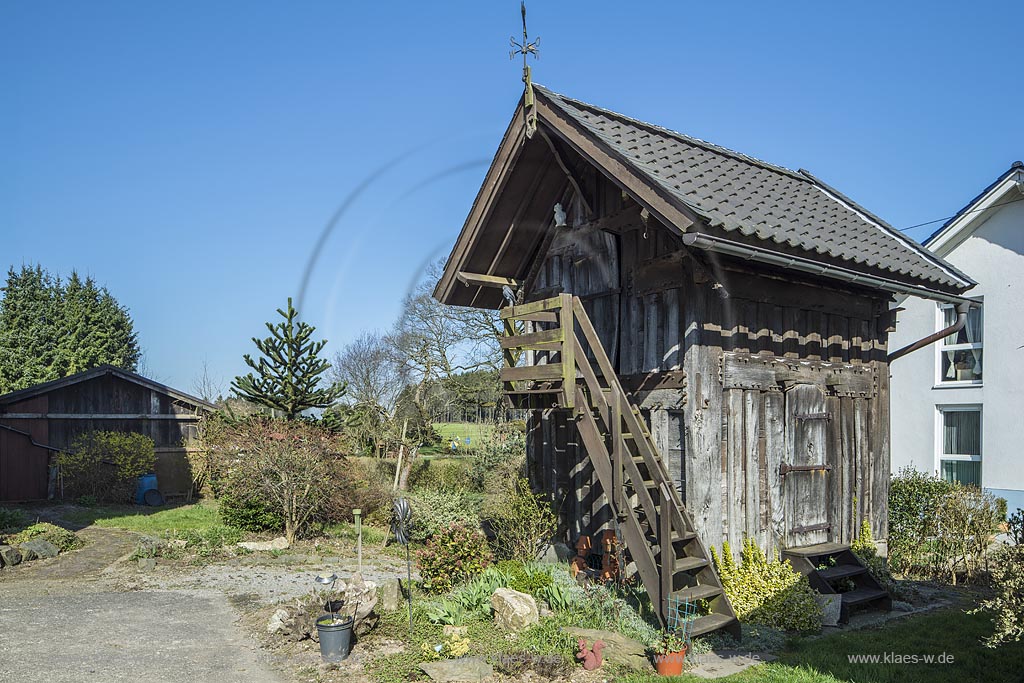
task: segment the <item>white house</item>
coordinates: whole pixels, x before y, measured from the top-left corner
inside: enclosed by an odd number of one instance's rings
[[[968,295],[984,304],[969,311],[965,325],[956,332],[923,349],[897,359],[891,364],[891,459],[893,472],[905,466],[978,485],[1007,500],[1010,511],[1024,507],[1024,244],[1024,242],[1024,164],[1017,161],[923,244],[979,283]],[[951,325],[957,317],[954,307],[913,297],[900,302],[899,322],[888,347],[895,350]]]

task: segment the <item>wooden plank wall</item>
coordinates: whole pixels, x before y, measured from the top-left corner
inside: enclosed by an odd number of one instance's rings
[[[785,538],[785,483],[778,474],[781,463],[792,462],[786,440],[786,401],[781,384],[765,388],[725,388],[722,377],[722,357],[726,352],[769,358],[871,367],[874,379],[871,396],[849,396],[827,389],[826,459],[832,467],[823,506],[828,507],[829,539],[848,543],[864,517],[869,518],[876,538],[888,537],[889,426],[886,301],[881,298],[764,274],[701,253],[699,264],[683,249],[679,238],[652,219],[645,225],[634,205],[636,219],[608,230],[567,230],[553,240],[527,300],[569,291],[582,297],[623,383],[668,373],[675,377],[669,389],[634,393],[633,400],[644,408],[659,450],[667,454],[679,424],[670,411],[680,411],[684,434],[677,462],[667,462],[708,545],[720,546],[727,539],[737,550],[744,534],[754,537],[767,552],[774,553]],[[565,517],[574,528],[593,527],[596,482],[576,444],[571,422],[550,412],[534,414],[535,440],[532,445],[538,486],[573,508]],[[577,201],[568,207],[569,225],[596,224],[631,210],[629,201],[613,186],[589,179],[595,213],[585,217]]]

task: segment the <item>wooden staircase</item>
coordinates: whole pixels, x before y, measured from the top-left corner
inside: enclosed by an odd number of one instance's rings
[[[556,297],[502,309],[505,335],[501,340],[506,362],[501,374],[506,395],[514,407],[529,409],[572,409],[582,442],[616,518],[631,563],[628,568],[637,573],[665,625],[674,600],[704,601],[707,610],[692,624],[693,637],[723,628],[739,639],[739,625],[691,517],[678,494],[637,407],[629,401],[580,299],[566,293]],[[518,366],[524,351],[533,352],[533,364]],[[587,348],[595,359],[596,369],[588,359]]]
[[[833,543],[824,543],[782,550],[782,558],[790,561],[796,571],[807,576],[812,588],[823,594],[839,594],[841,599],[840,623],[848,622],[851,611],[860,608],[873,608],[889,611],[892,606],[892,596],[870,574],[867,569],[848,545]],[[840,590],[844,582],[849,590]]]

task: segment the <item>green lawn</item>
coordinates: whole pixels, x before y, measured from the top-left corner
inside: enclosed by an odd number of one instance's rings
[[[986,615],[967,615],[961,609],[951,608],[920,616],[901,619],[881,628],[836,634],[816,639],[799,639],[781,654],[778,662],[768,663],[720,680],[727,683],[959,683],[1024,681],[1024,643],[1012,644],[993,650],[984,647],[979,641],[992,632],[992,623]],[[705,679],[688,675],[675,678],[664,678],[653,675],[634,675],[620,678],[620,683],[696,683]],[[885,663],[886,653],[902,656],[932,656],[934,663]],[[878,655],[879,663],[852,663],[849,657],[858,655]],[[941,664],[936,661],[943,654],[953,662]]]
[[[156,508],[129,505],[85,507],[74,508],[63,515],[63,519],[74,525],[119,528],[149,534],[159,534],[166,531],[203,529],[222,524],[215,501],[204,501],[196,504]]]
[[[435,423],[434,427],[442,437],[442,446],[446,446],[453,439],[458,439],[460,448],[465,448],[465,438],[470,436],[471,442],[470,447],[478,446],[482,440],[491,435],[493,431],[493,425],[486,423]]]

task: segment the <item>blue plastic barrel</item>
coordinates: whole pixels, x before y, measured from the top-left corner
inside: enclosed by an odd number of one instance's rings
[[[142,505],[146,504],[145,497],[146,492],[150,490],[157,490],[158,486],[156,473],[150,473],[139,477],[138,482],[135,499],[135,504]]]

